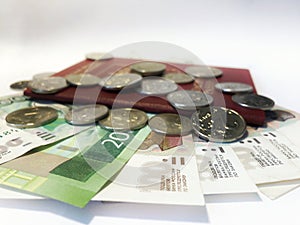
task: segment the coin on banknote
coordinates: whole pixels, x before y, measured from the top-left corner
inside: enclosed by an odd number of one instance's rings
[[[135,63],[130,67],[132,71],[133,72],[141,74],[143,76],[154,76],[163,74],[166,68],[166,65],[161,63],[156,62],[144,61],[146,62],[141,62]]]
[[[30,128],[39,127],[48,124],[52,122],[58,118],[58,114],[56,110],[50,107],[27,107],[29,108],[25,108],[17,110],[8,114],[5,119],[8,125],[13,127],[20,128]]]
[[[33,79],[33,80],[29,82],[28,86],[32,91],[32,92],[40,94],[53,94],[58,92],[67,87],[68,87],[68,85],[66,81],[63,77],[48,77],[44,78],[38,79]]]
[[[189,66],[185,68],[185,72],[190,75],[197,78],[217,78],[223,75],[223,71],[217,68],[205,66],[204,65],[202,66]]]
[[[2,98],[4,99],[0,99],[0,108],[2,106],[6,106],[12,104],[13,103],[11,99],[7,98]]]
[[[113,58],[113,56],[109,53],[93,52],[89,52],[91,53],[88,53],[85,55],[86,59],[87,59],[95,61],[108,60]]]
[[[172,92],[178,89],[178,85],[172,81],[164,79],[160,77],[147,77],[149,78],[144,78],[141,83],[140,87],[137,88],[137,91],[140,93],[147,95],[164,95]]]
[[[179,114],[167,113],[161,113],[163,114],[158,114],[150,119],[148,123],[149,127],[155,132],[162,134],[173,136],[187,135],[188,134],[192,131],[192,127],[190,119],[188,117],[177,115]]]
[[[21,80],[23,81],[18,81],[11,84],[10,87],[11,89],[18,90],[23,90],[28,87],[28,83],[31,81],[27,80]]]
[[[39,73],[32,76],[32,80],[46,78],[51,76],[55,74],[57,72],[41,72],[43,73]]]
[[[65,120],[69,123],[75,125],[86,125],[94,123],[102,119],[108,115],[109,111],[108,107],[104,105],[96,104],[92,104],[90,105],[85,105],[75,108],[71,109],[67,112],[65,116]]]
[[[213,97],[210,95],[199,91],[185,90],[180,90],[167,94],[167,99],[171,105],[178,109],[187,110],[193,110],[210,105],[213,103]]]
[[[142,76],[138,74],[133,73],[129,73],[127,74],[116,74],[102,80],[101,80],[99,84],[104,88],[108,90],[114,90],[112,91],[119,90],[120,90],[126,87],[127,88],[136,86],[140,84],[142,80]]]
[[[242,93],[253,92],[253,87],[250,85],[245,83],[233,82],[224,82],[215,84],[216,89],[225,93],[235,94],[238,93]]]
[[[98,85],[101,80],[99,77],[90,74],[86,74],[82,73],[84,74],[70,74],[65,77],[65,78],[69,84],[76,86],[83,86],[81,87],[88,86],[93,86]]]
[[[261,95],[253,94],[255,93],[252,93],[248,94],[239,94],[232,96],[232,100],[236,103],[244,107],[249,108],[265,110],[269,110],[273,108],[275,104],[273,100],[267,97]]]
[[[208,107],[195,112],[192,116],[192,124],[194,132],[201,138],[208,141],[215,142],[233,142],[243,137],[246,131],[246,122],[240,114],[233,110],[221,107]]]
[[[118,109],[114,109],[110,110],[108,117],[105,118],[99,121],[99,125],[104,128],[106,129],[113,130],[136,130],[141,128],[144,127],[148,120],[148,117],[146,113],[142,111],[137,109],[127,108],[120,108]]]
[[[183,84],[190,83],[194,81],[194,78],[191,76],[185,73],[167,73],[163,75],[163,78],[174,81],[175,83],[179,84]]]

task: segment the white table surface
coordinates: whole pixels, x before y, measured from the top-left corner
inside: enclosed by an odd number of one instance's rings
[[[136,42],[149,41],[158,41],[177,45],[195,54],[208,65],[242,68],[249,68],[259,93],[273,98],[278,105],[300,112],[299,98],[300,94],[300,72],[299,68],[300,50],[300,1],[277,1],[266,0],[262,1],[250,0],[207,1],[153,0],[149,1],[133,0],[123,1],[95,0],[81,1],[77,0],[51,1],[25,0],[0,0],[0,63],[1,69],[0,96],[15,93],[8,87],[12,82],[31,78],[33,74],[50,71],[59,71],[83,59],[86,53],[94,51],[109,52],[116,48]],[[300,188],[274,201],[264,198],[228,198],[220,197],[209,201],[205,207],[191,207],[137,204],[91,202],[83,210],[53,200],[43,199],[27,199],[23,196],[18,199],[0,199],[1,224],[111,224],[252,224],[299,224]]]

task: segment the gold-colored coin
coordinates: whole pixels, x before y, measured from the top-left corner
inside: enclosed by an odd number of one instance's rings
[[[20,128],[30,128],[39,127],[47,124],[52,122],[58,118],[58,114],[56,110],[50,107],[28,107],[30,108],[25,108],[9,113],[6,117],[6,121],[8,125],[13,127]]]
[[[183,84],[190,83],[194,81],[194,78],[191,76],[187,74],[183,73],[168,73],[163,75],[163,78],[174,81],[175,83],[179,84]]]
[[[132,72],[141,74],[143,76],[153,76],[160,75],[165,71],[166,67],[167,66],[161,63],[156,62],[152,62],[146,61],[148,62],[139,62],[132,65],[131,64],[131,68]]]

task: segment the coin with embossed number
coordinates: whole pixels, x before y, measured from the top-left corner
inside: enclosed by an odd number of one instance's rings
[[[28,83],[31,81],[27,80],[24,80],[22,81],[18,81],[10,85],[11,90],[12,89],[19,90],[23,90],[28,87]]]
[[[216,83],[215,87],[216,89],[225,93],[235,94],[238,93],[244,93],[251,92],[253,91],[253,87],[251,85],[243,83],[235,82],[224,82],[220,83]]]
[[[223,73],[222,70],[212,67],[204,66],[204,65],[202,66],[189,66],[185,68],[185,72],[190,75],[197,78],[217,78],[221,76],[222,76]]]
[[[93,52],[89,52],[91,53],[87,53],[85,56],[87,57],[85,58],[91,60],[95,61],[108,60],[113,58],[113,56],[109,53]]]
[[[109,77],[103,80],[99,83],[102,87],[108,90],[120,90],[126,87],[126,88],[130,88],[136,86],[140,84],[142,80],[142,76],[141,75],[132,73],[127,73],[129,74],[116,74]]]
[[[190,83],[194,81],[194,78],[191,76],[185,73],[168,73],[163,75],[163,78],[174,81],[175,83],[179,84],[183,84]]]
[[[194,132],[201,138],[208,141],[215,142],[233,142],[243,137],[246,132],[246,123],[242,116],[238,113],[230,109],[219,107],[208,107],[195,112],[192,116],[192,124]]]
[[[187,135],[188,134],[192,131],[192,127],[190,119],[184,116],[181,116],[177,114],[169,113],[161,113],[163,114],[158,114],[150,119],[148,123],[149,127],[154,131],[158,133],[173,136]]]
[[[158,77],[149,77],[143,79],[140,86],[136,90],[140,93],[147,95],[164,95],[172,92],[178,89],[178,85],[172,81],[168,80]]]
[[[43,94],[53,94],[58,92],[67,87],[68,87],[68,85],[65,79],[61,77],[45,77],[47,78],[35,79],[29,82],[28,86],[34,93]]]
[[[25,108],[9,113],[5,118],[8,125],[13,127],[20,128],[30,128],[39,127],[48,124],[52,122],[58,118],[58,114],[56,110],[50,107],[27,107],[29,108]]]
[[[265,110],[269,110],[273,108],[275,104],[273,100],[269,98],[264,96],[252,93],[250,94],[239,94],[232,96],[232,100],[236,103],[244,107],[249,108]]]
[[[110,110],[108,117],[105,118],[99,121],[99,125],[104,128],[106,129],[113,130],[136,130],[141,128],[144,127],[148,120],[148,117],[146,113],[142,111],[137,109],[125,108],[120,108],[118,109],[114,109]]]
[[[102,119],[108,115],[109,111],[108,107],[104,105],[97,104],[95,104],[90,105],[86,105],[75,108],[68,111],[65,116],[65,120],[69,123],[75,125],[86,125],[94,123]]]
[[[153,76],[160,75],[165,71],[166,67],[167,66],[161,63],[155,62],[146,61],[144,62],[139,62],[132,65],[131,65],[130,69],[131,67],[132,72],[141,74],[143,76]]]
[[[99,77],[89,74],[70,74],[65,77],[68,83],[75,86],[83,86],[81,87],[89,86],[93,86],[98,85],[101,80]]]

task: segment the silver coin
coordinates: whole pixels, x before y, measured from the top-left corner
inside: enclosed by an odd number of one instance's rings
[[[236,103],[244,107],[249,108],[265,110],[269,110],[273,108],[275,104],[273,100],[269,98],[264,96],[252,93],[250,94],[241,94],[232,96],[232,100]]]
[[[87,59],[95,61],[108,60],[113,58],[113,56],[109,53],[93,52],[89,52],[91,53],[88,53],[85,55],[86,59]]]
[[[194,77],[201,78],[217,78],[221,76],[222,76],[223,72],[222,70],[212,67],[204,66],[189,66],[185,68],[185,72],[190,75]]]
[[[27,100],[30,98],[27,96],[14,96],[9,99],[13,102],[22,102]]]
[[[39,73],[32,76],[32,80],[39,79],[47,78],[55,74],[57,72],[41,72],[43,73]]]
[[[90,74],[70,74],[65,77],[65,78],[69,84],[76,86],[93,86],[98,85],[101,81],[102,80],[98,77]]]
[[[213,98],[212,96],[199,91],[184,90],[180,90],[167,94],[167,99],[175,108],[185,110],[193,110],[210,105],[213,103]]]
[[[10,86],[11,89],[19,90],[23,90],[28,87],[28,83],[31,81],[27,80],[22,80],[24,81],[19,81],[12,84]]]
[[[181,116],[177,114],[169,113],[161,113],[163,114],[158,114],[150,119],[148,123],[149,127],[154,131],[158,133],[173,136],[177,136],[186,135],[192,132],[192,127],[190,119],[184,116]]]
[[[12,99],[6,98],[2,99],[0,99],[0,108],[2,106],[6,106],[11,104],[14,103],[10,100]]]
[[[109,111],[108,107],[104,105],[97,104],[95,105],[87,105],[81,106],[77,108],[71,109],[67,112],[65,116],[65,120],[69,123],[75,125],[86,125],[94,123],[102,119],[108,115]]]
[[[233,142],[238,140],[244,136],[246,132],[246,122],[240,114],[233,110],[220,107],[208,107],[195,112],[192,116],[192,124],[194,132],[201,138],[208,141],[215,142]]]
[[[216,89],[225,93],[235,94],[238,93],[242,93],[253,92],[253,87],[250,85],[244,83],[234,82],[223,82],[221,83],[217,83],[215,86]]]
[[[43,94],[51,94],[56,93],[67,87],[68,87],[68,85],[66,81],[63,77],[45,77],[47,78],[35,79],[29,82],[28,86],[34,93]]]
[[[140,93],[147,95],[165,95],[172,92],[177,90],[178,86],[177,84],[172,81],[168,80],[158,77],[151,77],[147,78],[144,78],[141,83],[140,87],[137,88],[137,91]]]
[[[125,108],[120,108],[118,109],[114,109],[110,110],[109,115],[109,116],[99,121],[99,125],[104,128],[106,129],[113,130],[136,130],[141,128],[145,126],[148,120],[148,117],[146,113],[142,111],[137,109]]]
[[[134,64],[130,67],[133,72],[141,74],[143,76],[151,76],[160,75],[165,71],[166,67],[166,65],[162,64],[162,63],[146,61],[147,62],[139,62]]]
[[[141,83],[142,79],[142,76],[138,74],[130,73],[126,74],[116,74],[109,77],[103,80],[99,83],[104,88],[108,90],[120,90],[126,87],[127,88],[131,87],[136,86]]]
[[[194,81],[194,78],[191,76],[187,74],[183,73],[168,73],[163,75],[163,78],[173,81],[178,84],[183,84],[190,83]]]

